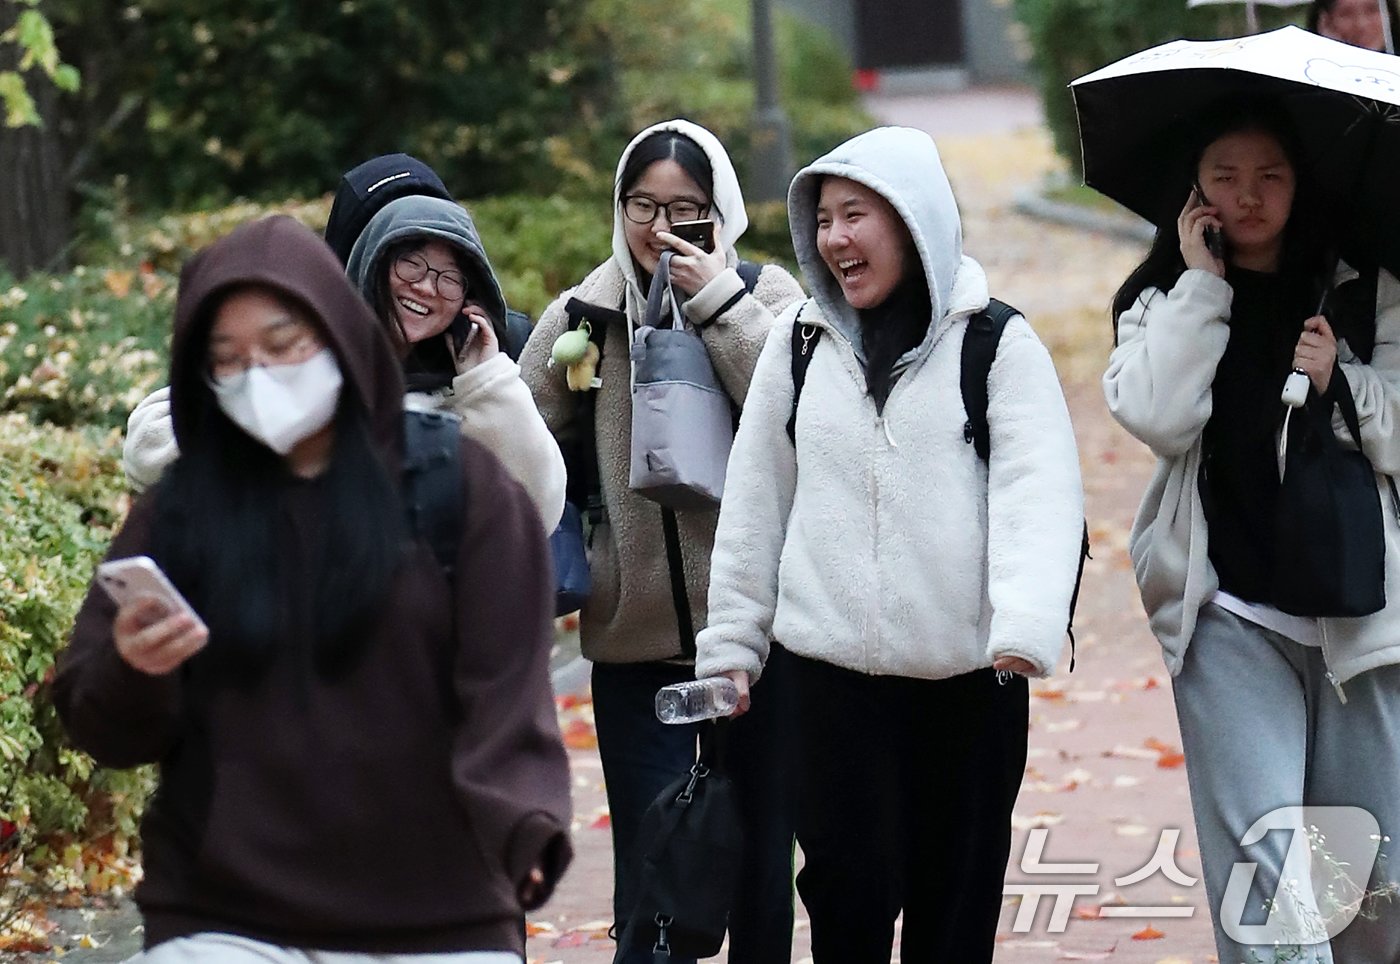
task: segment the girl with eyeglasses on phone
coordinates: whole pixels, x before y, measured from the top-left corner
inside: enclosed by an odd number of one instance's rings
[[[446,410],[461,418],[461,432],[488,447],[530,494],[547,532],[554,530],[563,509],[565,482],[564,461],[520,375],[520,367],[501,349],[507,313],[503,295],[471,216],[457,203],[436,197],[410,195],[390,202],[371,218],[351,249],[346,271],[392,339],[403,363],[409,408]],[[162,388],[142,402],[130,417],[123,461],[129,477],[140,487],[152,484],[177,453],[170,422],[168,389]]]
[[[551,430],[568,447],[583,438],[595,443],[589,465],[569,464],[571,498],[597,497],[604,509],[591,533],[592,594],[581,611],[581,650],[593,663],[592,690],[597,731],[612,820],[618,933],[622,932],[639,883],[632,874],[640,815],[667,784],[690,768],[696,757],[697,725],[662,725],[654,714],[654,694],[665,685],[693,678],[693,667],[682,651],[678,597],[687,603],[697,633],[705,624],[710,559],[718,509],[676,510],[680,571],[669,565],[660,507],[629,489],[631,410],[629,348],[631,332],[643,321],[648,292],[662,253],[671,249],[670,277],[685,320],[699,331],[713,365],[737,412],[744,402],[754,366],[776,314],[803,296],[798,283],[780,266],[764,265],[751,287],[743,280],[734,246],[748,225],[740,186],[728,154],[713,133],[686,120],[671,120],[638,133],[621,155],[614,184],[612,255],[544,311],[521,357],[522,371]],[[761,720],[734,730],[729,762],[743,801],[749,851],[730,926],[731,962],[787,961],[790,953],[792,832],[780,801],[784,747]],[[578,303],[595,334],[606,331],[595,389],[592,424],[578,424],[583,393],[570,390],[563,367],[550,365],[552,347],[561,334],[578,324]],[[713,224],[710,252],[671,233],[678,222],[709,219]],[[650,947],[626,955],[624,964],[651,960]],[[589,476],[598,477],[598,492],[582,491]],[[767,785],[745,777],[762,773]]]

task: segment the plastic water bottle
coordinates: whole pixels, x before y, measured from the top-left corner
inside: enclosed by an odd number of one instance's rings
[[[728,716],[738,704],[738,691],[733,681],[721,676],[683,682],[664,687],[656,693],[655,708],[657,717],[661,722],[669,724],[683,724],[720,717]]]

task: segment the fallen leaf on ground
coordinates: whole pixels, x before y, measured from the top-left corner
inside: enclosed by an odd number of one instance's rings
[[[601,813],[589,825],[589,829],[598,830],[611,829],[610,813]]]
[[[596,732],[593,726],[582,720],[573,720],[565,728],[563,735],[565,745],[572,749],[596,749],[598,745]]]
[[[1104,756],[1109,756],[1129,759],[1148,760],[1154,761],[1160,756],[1158,752],[1149,749],[1119,745],[1105,752]]]
[[[1150,924],[1142,930],[1132,935],[1132,939],[1136,941],[1142,941],[1162,939],[1166,936],[1165,933],[1157,929]]]
[[[1082,920],[1097,920],[1101,919],[1101,907],[1096,905],[1088,905],[1090,906],[1077,907],[1073,910],[1072,915],[1075,919]]]
[[[1065,817],[1061,814],[1045,811],[1040,811],[1030,817],[1023,817],[1013,813],[1011,821],[1014,830],[1024,830],[1053,827],[1063,822]]]
[[[1162,768],[1171,769],[1178,768],[1184,765],[1185,757],[1181,752],[1162,753],[1157,762],[1157,767]]]
[[[532,937],[556,932],[554,925],[547,922],[541,922],[527,921],[526,926],[526,933],[527,937]]]

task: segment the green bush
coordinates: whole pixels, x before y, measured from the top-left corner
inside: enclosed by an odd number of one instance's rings
[[[131,409],[165,377],[167,347],[174,302],[175,277],[167,272],[129,268],[88,269],[81,266],[66,276],[33,276],[23,287],[0,280],[0,375],[0,409],[28,414],[34,420],[61,426],[88,425],[122,427]]]
[[[9,875],[11,888],[0,888],[0,921],[27,894],[50,889],[82,886],[103,889],[129,880],[128,846],[135,838],[138,815],[152,784],[149,770],[103,771],[66,741],[48,695],[56,651],[64,644],[94,567],[125,510],[124,480],[117,463],[120,441],[116,433],[38,428],[21,415],[0,417],[0,525],[7,536],[0,544],[0,881]]]
[[[1078,173],[1081,166],[1075,110],[1068,86],[1072,80],[1135,52],[1177,39],[1208,39],[1238,35],[1244,30],[1242,5],[1203,6],[1188,10],[1182,0],[1013,0],[1017,17],[1027,30],[1047,121],[1057,150]],[[1262,29],[1293,22],[1297,14],[1263,5],[1258,8]]]

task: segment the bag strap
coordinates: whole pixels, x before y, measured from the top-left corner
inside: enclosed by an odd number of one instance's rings
[[[670,262],[675,252],[667,250],[662,252],[649,288],[643,323],[643,327],[680,329],[684,327],[675,303],[674,295],[671,291]],[[669,324],[662,326],[662,311],[667,294],[670,294],[671,318]]]
[[[1358,415],[1348,381],[1340,365],[1334,364],[1332,381],[1329,387],[1341,412],[1345,424],[1359,451],[1361,447],[1361,438]],[[1392,476],[1387,473],[1385,476],[1391,496],[1392,508],[1398,523],[1400,523],[1400,493]],[[1330,435],[1330,425],[1327,430]]]
[[[673,606],[676,614],[682,655],[688,659],[694,659],[696,655],[695,634],[683,567],[683,557],[675,511],[667,507],[661,507],[662,524],[670,579]]]
[[[984,462],[988,461],[990,452],[990,433],[987,414],[989,405],[988,380],[1000,339],[1009,320],[1021,312],[998,299],[991,299],[986,308],[969,318],[962,345],[960,372],[960,387],[967,418],[964,428],[964,440],[973,444],[979,458]]]
[[[428,542],[450,583],[454,572],[463,525],[462,474],[459,439],[460,419],[446,412],[406,410],[404,414],[404,449],[402,467],[402,494],[406,521],[411,531]]]
[[[574,438],[566,453],[568,499],[578,506],[590,528],[602,523],[605,511],[596,445],[595,417],[597,400],[597,388],[580,393],[574,415]],[[571,298],[564,305],[569,329],[577,328],[585,320],[589,320],[590,338],[600,352],[599,369],[609,327],[616,322],[625,326],[627,317],[620,311]]]
[[[791,341],[791,370],[794,392],[790,416],[786,425],[786,432],[791,442],[795,445],[796,422],[798,406],[812,358],[823,331],[819,326],[803,323],[802,314],[806,304],[798,312],[794,320]]]

